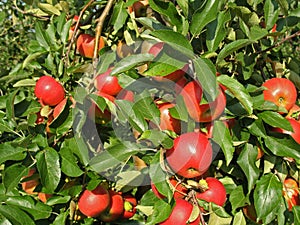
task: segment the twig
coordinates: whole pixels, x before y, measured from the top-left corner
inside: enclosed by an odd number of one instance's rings
[[[101,15],[97,20],[98,21],[96,29],[95,45],[94,50],[93,57],[93,61],[94,77],[95,77],[97,72],[96,69],[98,61],[97,55],[98,51],[99,42],[101,35],[101,31],[102,33],[103,26],[105,19],[109,13],[109,12],[113,5],[114,1],[115,0],[108,0],[108,1],[104,9],[104,10]]]
[[[300,31],[297,31],[297,32],[289,36],[288,36],[275,44],[263,50],[261,50],[255,53],[259,54],[270,51],[271,50],[274,48],[278,47],[284,43],[285,42],[295,37],[300,36]]]
[[[80,22],[81,19],[84,13],[87,9],[95,0],[90,0],[84,7],[80,12],[78,17],[78,21],[77,19],[75,27],[74,29],[74,33],[73,31],[72,35],[68,48],[65,58],[66,59],[65,63],[67,67],[68,64],[68,61],[70,52],[73,44],[75,40],[76,35]]]

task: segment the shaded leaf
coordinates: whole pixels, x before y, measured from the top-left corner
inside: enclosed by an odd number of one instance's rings
[[[6,142],[1,144],[0,145],[0,164],[8,160],[16,160],[14,161],[23,160],[26,156],[26,149],[18,146],[14,146],[12,143]]]
[[[28,173],[28,168],[20,164],[14,164],[6,168],[5,169],[3,175],[3,183],[6,189],[6,192],[10,192],[11,191],[18,186],[19,183],[23,176],[27,175]]]
[[[258,114],[259,119],[260,118],[266,123],[274,127],[278,127],[288,131],[292,131],[293,129],[289,121],[284,117],[280,114],[276,112],[269,111],[265,111]]]
[[[0,214],[4,217],[8,219],[13,225],[35,225],[34,221],[32,220],[30,216],[20,209],[18,207],[9,205],[0,205]]]
[[[59,154],[61,158],[61,168],[62,172],[68,176],[74,177],[78,177],[83,174],[83,172],[78,165],[75,157],[72,153],[71,149],[67,148],[61,148],[61,151],[60,149]]]

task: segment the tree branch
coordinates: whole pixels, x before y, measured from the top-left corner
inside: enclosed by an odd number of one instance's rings
[[[98,54],[99,39],[100,41],[101,34],[103,27],[103,26],[105,19],[109,13],[109,12],[113,5],[114,1],[115,0],[108,0],[108,1],[104,9],[104,10],[101,15],[97,20],[98,21],[96,29],[95,45],[94,50],[93,57],[93,61],[94,77],[96,76],[97,70],[96,71],[98,61],[97,52]]]

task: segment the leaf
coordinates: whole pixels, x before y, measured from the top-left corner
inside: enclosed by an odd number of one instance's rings
[[[193,59],[193,60],[196,76],[202,87],[206,95],[205,96],[206,100],[209,102],[214,101],[216,98],[218,93],[217,88],[216,76],[210,68],[207,61],[199,57],[195,59]]]
[[[162,41],[168,44],[177,52],[177,51],[188,57],[192,58],[194,57],[193,48],[190,43],[185,36],[177,32],[170,30],[156,30],[150,33],[150,34],[156,37]]]
[[[225,156],[226,162],[227,167],[231,161],[232,160],[235,149],[233,146],[233,144],[231,136],[229,130],[222,121],[214,121],[213,128],[213,141],[215,141],[221,148]]]
[[[243,186],[241,185],[239,185],[230,193],[229,198],[230,204],[231,202],[232,210],[233,214],[235,214],[237,209],[244,206],[248,199],[245,195],[244,193]]]
[[[35,203],[35,202],[31,197],[27,196],[10,196],[6,201],[7,205],[15,206],[25,211],[33,216],[34,220],[46,219],[47,218],[51,215],[52,209],[51,207],[40,202],[39,201]]]
[[[32,79],[25,79],[18,81],[12,86],[16,88],[19,87],[26,87],[35,86],[36,82]]]
[[[231,93],[238,99],[248,113],[248,114],[252,114],[253,110],[253,103],[251,97],[242,84],[240,83],[236,80],[230,77],[225,75],[222,75],[217,77],[217,81],[219,82],[228,88]]]
[[[192,18],[190,30],[194,37],[195,36],[199,35],[205,26],[212,21],[215,20],[217,15],[219,11],[219,7],[222,3],[224,1],[206,1],[206,3],[203,9],[197,10],[195,14],[194,14]]]
[[[54,6],[50,4],[46,3],[38,3],[38,7],[42,10],[50,14],[50,15],[53,14],[58,16],[60,15],[60,11]]]
[[[166,16],[169,19],[167,19],[172,25],[176,26],[176,27],[179,32],[182,31],[182,27],[183,23],[182,18],[178,13],[178,12],[175,6],[172,2],[166,2],[158,0],[149,0],[149,4],[151,8],[152,9],[162,15]]]
[[[8,219],[13,225],[35,225],[34,221],[30,218],[30,216],[17,207],[16,206],[6,205],[0,205],[0,214],[4,217]]]
[[[253,145],[249,144],[245,144],[244,148],[243,149],[238,158],[237,162],[239,166],[240,166],[247,178],[248,184],[248,193],[250,193],[255,184],[255,183],[259,177],[260,171],[258,167],[257,167],[255,163],[257,155],[257,150]]]
[[[12,143],[8,142],[3,142],[5,143],[0,144],[0,165],[8,160],[12,160],[16,161],[23,160],[26,156],[26,149],[18,146],[14,146]]]
[[[250,28],[249,38],[254,42],[255,42],[260,39],[264,38],[268,33],[268,31],[267,30],[262,28],[258,26],[254,26]]]
[[[155,30],[173,30],[169,27],[165,26],[155,19],[154,18],[146,17],[141,17],[139,18],[135,18],[136,22],[137,21],[150,30],[154,31]]]
[[[73,177],[78,177],[83,174],[83,172],[78,165],[75,157],[72,153],[71,149],[70,149],[67,147],[62,147],[60,151],[59,150],[59,154],[61,158],[61,168],[62,172],[68,176]]]
[[[291,157],[297,160],[299,160],[300,159],[299,144],[297,143],[292,139],[284,139],[276,138],[269,136],[268,136],[263,140],[265,140],[265,144],[270,151],[274,154],[281,157]]]
[[[3,175],[3,183],[5,187],[7,193],[11,191],[18,186],[19,183],[23,176],[27,175],[28,173],[28,168],[20,164],[14,164],[10,166],[5,168]]]
[[[293,129],[290,123],[287,119],[277,112],[268,111],[264,111],[264,112],[258,114],[259,119],[260,118],[266,123],[274,127],[278,127],[288,131],[293,131]]]
[[[221,11],[218,15],[218,16],[214,21],[210,22],[207,26],[207,31],[206,44],[209,50],[209,51],[213,52],[217,50],[221,42],[226,36],[227,32],[226,33],[226,28],[225,26],[228,21],[230,21],[231,17],[230,12],[228,11]]]
[[[41,182],[44,188],[45,187],[49,192],[53,192],[56,188],[59,183],[61,177],[61,173],[59,157],[58,153],[52,148],[51,147],[47,147],[36,155],[37,163],[37,168],[40,175]]]
[[[126,20],[128,16],[128,14],[124,6],[125,3],[123,1],[119,1],[121,2],[117,2],[114,6],[113,11],[111,18],[111,24],[113,25],[114,29],[114,33],[117,33],[121,28],[125,26]]]
[[[42,26],[43,25],[39,22],[38,21],[35,25],[35,30],[36,38],[39,44],[47,50],[49,51],[50,50],[50,46],[49,43],[51,43],[49,36],[47,34]]]
[[[265,19],[266,27],[267,30],[271,29],[276,22],[278,18],[279,12],[278,7],[278,3],[274,0],[266,0],[264,4],[264,15]]]
[[[217,225],[215,224],[222,225],[226,225],[231,224],[232,218],[233,217],[224,218],[219,216],[215,213],[213,213],[215,212],[211,213],[209,218],[208,225]]]
[[[145,130],[147,131],[143,132],[139,138],[139,140],[148,140],[152,142],[155,147],[157,147],[160,145],[167,149],[171,148],[173,145],[173,141],[167,134],[162,131],[158,130]]]
[[[125,171],[118,173],[116,180],[116,189],[119,190],[124,193],[129,191],[135,187],[138,187],[142,185],[145,177],[140,171],[131,170],[133,171]]]
[[[146,53],[144,54],[137,54],[128,56],[124,58],[117,63],[115,65],[111,73],[111,75],[115,75],[120,73],[125,72],[134,67],[148,62],[153,60],[154,58],[155,57],[151,54]]]
[[[163,221],[167,219],[170,214],[172,210],[172,206],[168,203],[160,199],[159,200],[155,202],[152,215],[148,218],[147,224],[149,225],[153,225],[158,224]]]
[[[177,0],[178,5],[179,5],[182,10],[185,17],[188,17],[189,7],[188,1],[184,0]]]
[[[240,211],[236,214],[235,214],[234,218],[233,223],[232,225],[246,225],[246,220],[244,215],[242,211]]]
[[[266,130],[263,122],[261,118],[257,118],[259,119],[253,121],[248,127],[249,130],[252,135],[254,135],[258,137],[266,137],[267,133],[266,135]]]
[[[22,67],[23,69],[26,68],[31,61],[34,60],[40,56],[48,52],[46,51],[42,51],[38,52],[35,52],[28,55],[25,59],[22,64]]]
[[[224,46],[220,52],[219,53],[217,59],[217,64],[219,63],[225,58],[232,53],[248,45],[253,43],[253,41],[249,39],[241,39],[234,41]]]
[[[288,0],[276,0],[279,4],[281,9],[283,12],[286,17],[289,13],[289,5],[287,1]]]
[[[277,208],[279,204],[282,197],[282,188],[283,188],[282,184],[274,174],[266,174],[265,176],[264,174],[256,184],[256,186],[254,190],[254,204],[257,214],[257,220],[263,219],[268,216],[271,212]]]
[[[90,159],[89,165],[91,166],[92,170],[98,173],[102,173],[106,171],[110,168],[114,167],[121,164],[130,157],[130,156],[135,154],[140,151],[138,146],[132,143],[123,141],[125,142],[122,143],[118,143],[114,145],[109,147],[94,157]]]

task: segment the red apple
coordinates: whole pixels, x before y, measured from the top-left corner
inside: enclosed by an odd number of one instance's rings
[[[187,193],[188,193],[188,189],[181,183],[177,181],[173,176],[169,181],[173,192],[173,199],[182,198],[186,197]],[[155,183],[151,183],[151,188],[153,192],[158,198],[163,199],[167,197],[163,195],[159,192],[154,184]]]
[[[94,51],[95,45],[95,37],[88,34],[80,34],[77,39],[76,45],[78,53],[81,55],[88,58],[93,58]],[[104,38],[102,37],[101,36],[99,40],[98,51],[104,47],[105,45]]]
[[[78,205],[79,210],[86,216],[91,217],[97,217],[109,207],[111,199],[109,193],[105,187],[101,185],[99,185],[93,190],[84,190],[83,192],[79,198]]]
[[[284,130],[281,128],[272,128],[272,131],[276,132],[290,135],[299,145],[300,143],[300,122],[292,118],[286,118],[290,123],[293,129],[293,131],[290,131]]]
[[[112,76],[110,75],[112,70],[112,68],[109,68],[107,71],[101,74],[97,75],[96,79],[95,77],[94,85],[96,88],[98,90],[103,93],[113,96],[117,96],[118,94],[122,89],[122,88],[119,84],[118,79],[116,76]]]
[[[100,220],[104,221],[105,222],[111,222],[117,220],[122,214],[123,216],[124,207],[124,203],[123,198],[121,194],[115,191],[111,190],[109,190],[110,199],[110,203],[108,207],[105,211],[100,214]]]
[[[150,47],[150,48],[148,52],[150,54],[154,55],[155,57],[163,50],[164,42],[158,42],[154,44]]]
[[[193,211],[193,208],[198,206],[194,206],[189,202],[183,199],[176,199],[175,205],[171,213],[167,219],[159,224],[162,225],[182,225],[186,224],[193,225],[199,225],[200,223],[200,216],[199,216],[193,221],[189,221],[190,218]]]
[[[213,153],[212,147],[208,139],[204,134],[197,132],[188,132],[181,135],[174,139],[174,144],[172,148],[166,151],[166,159],[168,164],[175,173],[186,178],[192,178],[197,177],[205,173],[209,167],[212,161],[212,157]]]
[[[136,199],[133,195],[129,194],[125,194],[123,195],[124,205],[124,209],[122,217],[124,219],[128,219],[132,217],[133,217],[136,212],[137,201]]]
[[[187,63],[183,68],[177,70],[165,76],[154,76],[153,79],[160,82],[167,81],[165,82],[171,81],[175,82],[181,79],[182,78],[183,78],[187,71],[189,66]]]

